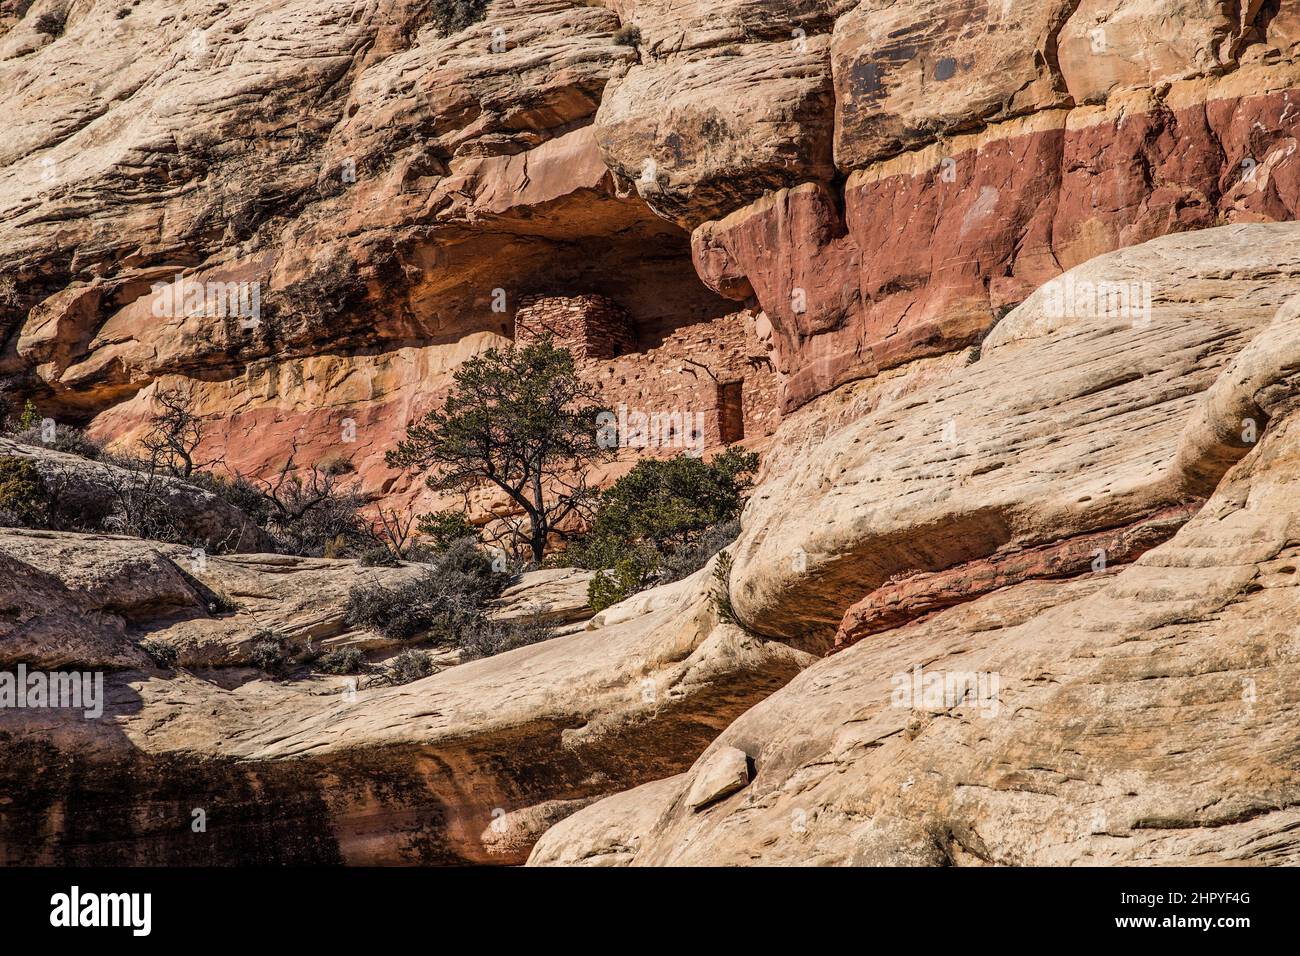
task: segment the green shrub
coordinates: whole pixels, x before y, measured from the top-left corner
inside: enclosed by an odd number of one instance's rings
[[[639,28],[636,24],[623,24],[615,32],[613,38],[615,44],[633,47],[639,47],[641,40],[641,32]]]
[[[598,612],[654,585],[670,583],[686,578],[706,565],[712,557],[736,539],[740,530],[738,518],[710,527],[695,542],[661,553],[650,548],[635,548],[631,555],[615,561],[612,567],[599,569],[588,585],[588,603],[594,611]]]
[[[460,634],[475,626],[485,604],[500,594],[509,577],[493,571],[490,557],[467,541],[461,541],[449,548],[416,578],[396,588],[389,588],[377,583],[357,584],[349,594],[346,619],[349,624],[368,628],[396,640],[421,639],[448,645],[456,644]]]
[[[750,477],[757,467],[757,455],[732,447],[707,463],[701,458],[682,455],[666,459],[645,458],[602,494],[593,527],[592,538],[621,547],[636,541],[646,541],[662,551],[669,547],[689,544],[708,528],[738,516],[751,482]]]
[[[103,454],[103,448],[101,444],[88,436],[84,431],[72,426],[56,423],[52,440],[46,441],[39,424],[15,433],[14,439],[27,445],[40,446],[56,451],[75,455],[91,460],[99,460]]]
[[[658,554],[651,549],[639,548],[628,556],[614,561],[612,567],[599,569],[588,585],[588,604],[597,612],[615,604],[650,586],[658,566]]]
[[[157,667],[168,670],[175,668],[178,660],[178,652],[176,647],[170,643],[153,638],[146,638],[139,643],[138,647],[149,656]]]
[[[361,552],[358,559],[360,564],[367,567],[393,567],[399,565],[399,560],[387,546],[374,546]]]
[[[449,510],[423,514],[418,518],[417,529],[422,536],[421,542],[433,551],[445,551],[455,543],[466,539],[477,540],[478,534],[477,528],[469,522],[463,513]]]
[[[17,456],[0,456],[0,523],[7,522],[26,527],[42,527],[47,521],[51,502],[49,490],[40,472],[31,460]]]
[[[737,626],[741,626],[730,600],[730,579],[733,561],[728,551],[721,551],[719,555],[713,571],[713,586],[712,601],[714,610],[719,621]]]
[[[436,673],[437,667],[428,653],[412,649],[407,649],[398,654],[384,666],[373,682],[379,684],[400,685],[410,683]]]
[[[517,621],[501,622],[488,617],[489,604],[499,596],[511,576],[493,571],[489,557],[463,538],[434,559],[432,565],[411,581],[392,589],[374,582],[355,586],[348,596],[347,620],[349,624],[369,628],[395,640],[417,640],[460,649],[466,660],[489,656],[555,636],[552,628],[540,612]],[[401,659],[409,670],[416,658]]]
[[[464,632],[459,643],[462,653],[462,660],[467,661],[493,656],[517,648],[548,640],[556,636],[554,628],[541,611],[537,611],[521,619],[505,622],[484,620],[479,626]]]
[[[487,10],[488,0],[434,0],[431,11],[432,19],[442,35],[450,35],[484,19]]]
[[[60,12],[47,12],[39,16],[34,25],[37,32],[56,38],[64,33],[66,26],[66,13]]]
[[[344,647],[324,654],[316,661],[316,668],[326,673],[342,675],[361,673],[369,668],[366,656],[358,649],[354,647]]]
[[[256,486],[241,476],[231,478],[208,471],[194,471],[184,480],[188,483],[214,494],[227,503],[237,508],[259,525],[265,525],[271,508],[270,504]]]
[[[292,657],[287,640],[268,629],[263,629],[256,634],[249,651],[249,660],[252,665],[272,675],[281,675],[286,671]]]
[[[25,402],[23,410],[19,417],[17,424],[17,430],[20,432],[26,432],[39,427],[41,420],[41,415],[32,401],[29,399]]]
[[[705,566],[712,557],[735,540],[740,534],[740,522],[738,518],[722,522],[707,529],[693,542],[669,552],[662,557],[658,573],[657,583],[666,583],[683,579]]]
[[[644,459],[602,494],[591,531],[571,548],[573,565],[598,571],[588,587],[588,602],[597,612],[651,586],[678,580],[701,568],[739,534],[739,515],[757,463],[757,456],[732,447],[709,462],[683,455],[668,459]]]

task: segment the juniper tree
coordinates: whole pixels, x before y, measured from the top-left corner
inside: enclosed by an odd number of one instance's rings
[[[488,485],[501,489],[525,516],[513,534],[538,563],[543,559],[548,539],[560,523],[589,504],[592,497],[585,480],[584,468],[615,453],[598,440],[598,415],[602,411],[595,388],[579,380],[571,353],[546,339],[520,346],[488,350],[458,367],[445,403],[408,427],[406,438],[386,457],[390,466],[427,470],[426,483],[432,490],[465,494]]]
[[[739,516],[758,463],[757,455],[733,446],[707,463],[701,458],[684,455],[667,459],[644,458],[601,495],[588,533],[570,553],[574,564],[599,571],[588,589],[589,604],[598,611],[647,587],[685,577],[701,567],[739,534]]]

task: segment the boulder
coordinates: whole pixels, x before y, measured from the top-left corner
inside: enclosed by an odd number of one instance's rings
[[[745,752],[733,747],[720,748],[710,748],[709,760],[693,776],[691,787],[686,798],[687,805],[693,810],[698,811],[741,790],[750,782],[749,759]]]

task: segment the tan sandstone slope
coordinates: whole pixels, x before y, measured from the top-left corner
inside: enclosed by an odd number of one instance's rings
[[[1180,534],[1116,574],[1087,579],[1023,582],[915,624],[884,632],[817,664],[731,725],[688,772],[601,801],[550,829],[530,857],[533,864],[817,864],[1002,865],[1243,863],[1294,865],[1300,858],[1300,730],[1296,727],[1300,649],[1294,630],[1300,538],[1292,508],[1300,459],[1295,418],[1283,417]],[[932,674],[998,675],[997,699],[990,705],[977,696],[912,708],[897,704],[899,687],[912,688],[917,667]],[[716,768],[738,755],[744,772],[740,787],[719,787]]]
[[[686,773],[598,802],[549,830],[530,858],[536,864],[864,864],[1295,863],[1300,857],[1300,730],[1296,724],[1300,647],[1294,632],[1300,533],[1293,511],[1300,456],[1300,284],[1260,273],[1250,285],[1284,294],[1281,306],[1201,393],[1186,393],[1169,430],[1127,410],[1122,375],[1095,391],[1109,415],[1088,430],[1096,445],[1058,466],[1044,453],[1020,454],[1030,472],[1058,472],[1061,506],[1143,488],[1125,462],[1180,487],[1207,482],[1250,445],[1189,524],[1130,564],[1059,581],[1056,567],[1037,580],[1007,575],[993,593],[970,600],[987,582],[980,575],[955,607],[899,627],[872,630],[853,646],[818,663],[731,725]],[[1008,321],[989,361],[1032,374],[1036,339],[1064,361],[1074,336],[1098,330],[1046,330],[1031,301]],[[977,482],[954,476],[934,498],[988,502]],[[1059,413],[1039,432],[1054,445],[1070,446],[1069,420]],[[941,681],[962,674],[955,696],[923,697],[927,672]],[[836,488],[819,497],[879,503],[899,496]],[[1160,376],[1145,374],[1143,410],[1160,408]],[[1141,371],[1139,350],[1115,349],[1116,369]],[[991,409],[1007,438],[1018,409],[996,404]],[[1167,315],[1151,324],[1171,337],[1191,323]],[[966,536],[916,527],[920,539],[960,543]],[[1141,436],[1145,455],[1115,456],[1126,438]],[[860,527],[857,538],[888,555],[885,540]],[[1217,300],[1219,315],[1231,314],[1242,301]],[[1197,285],[1184,281],[1177,295],[1192,299]],[[1069,484],[1090,478],[1082,499]],[[1228,263],[1214,278],[1242,273]],[[1177,245],[1161,240],[1133,253]]]

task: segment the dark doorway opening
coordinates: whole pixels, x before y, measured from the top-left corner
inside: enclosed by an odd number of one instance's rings
[[[718,384],[718,414],[720,441],[724,444],[730,444],[742,440],[744,435],[743,380]]]

